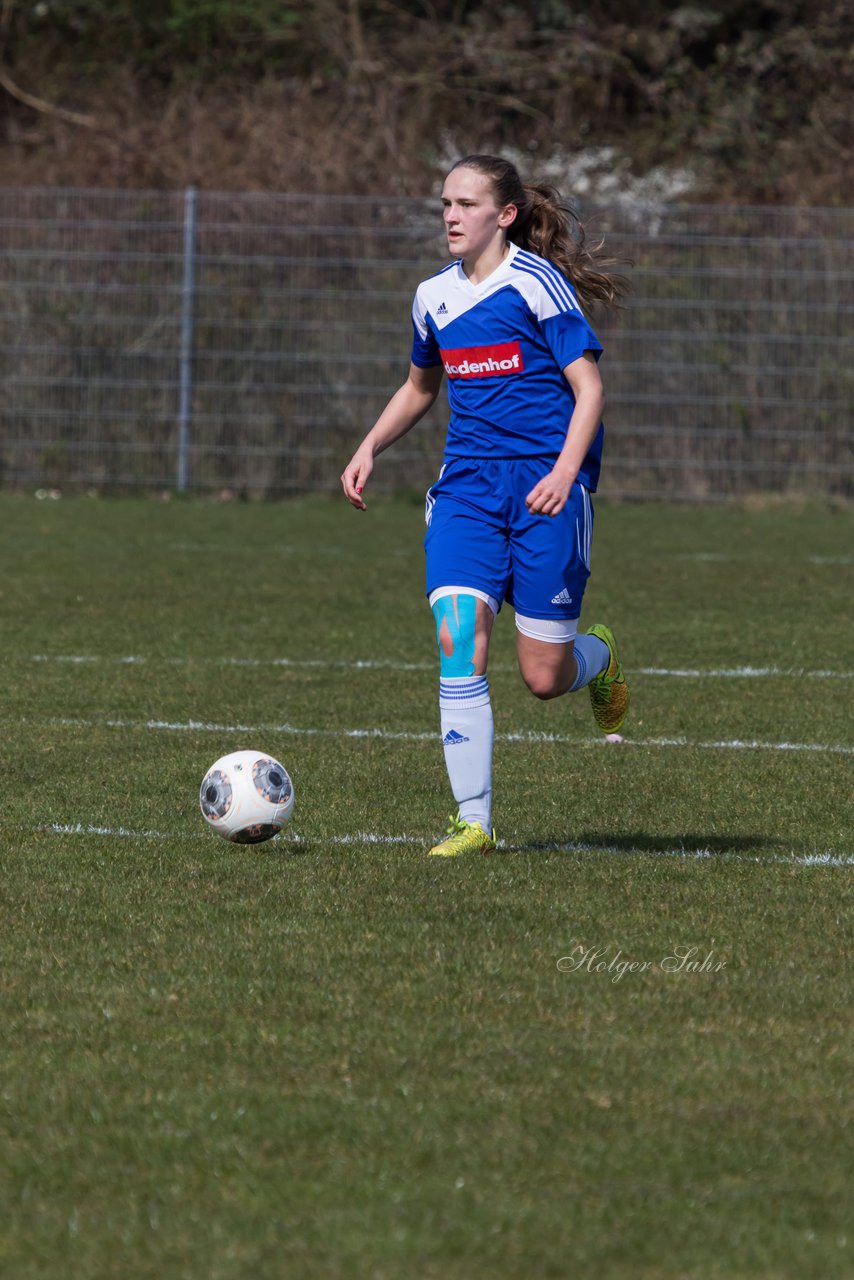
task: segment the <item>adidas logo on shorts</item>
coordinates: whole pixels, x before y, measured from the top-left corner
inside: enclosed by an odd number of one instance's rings
[[[550,600],[552,604],[572,604],[572,597],[566,588],[564,588]]]

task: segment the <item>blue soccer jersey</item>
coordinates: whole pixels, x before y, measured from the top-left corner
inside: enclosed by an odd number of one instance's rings
[[[589,350],[598,358],[603,348],[583,314],[572,287],[554,265],[539,256],[510,243],[507,257],[487,279],[477,284],[468,280],[459,259],[419,286],[413,306],[413,365],[424,368],[442,365],[447,375],[450,413],[445,458],[517,458],[556,455],[562,450],[575,401],[562,370]],[[604,431],[601,425],[577,478],[591,492],[597,488]]]

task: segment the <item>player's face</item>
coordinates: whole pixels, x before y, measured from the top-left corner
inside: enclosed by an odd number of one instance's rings
[[[461,167],[448,174],[442,193],[443,214],[449,250],[456,256],[469,260],[475,260],[495,246],[503,245],[506,227],[513,221],[516,211],[514,206],[506,206],[502,209],[496,204],[490,180],[487,176],[472,169]]]

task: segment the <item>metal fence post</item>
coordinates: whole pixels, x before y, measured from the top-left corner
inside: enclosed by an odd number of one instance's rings
[[[197,202],[197,191],[193,188],[187,188],[184,199],[183,266],[181,301],[180,353],[179,366],[179,400],[176,483],[179,492],[187,489],[189,472],[189,450],[192,415],[194,311]]]

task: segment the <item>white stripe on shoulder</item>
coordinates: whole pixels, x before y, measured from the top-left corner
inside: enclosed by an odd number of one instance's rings
[[[531,276],[539,281],[560,312],[575,311],[581,314],[581,309],[575,294],[568,281],[554,265],[539,256],[520,249],[513,258],[512,268]]]
[[[531,251],[519,249],[514,257],[514,265],[525,266],[551,281],[560,289],[565,292],[570,299],[574,301],[574,292],[567,279],[554,263]]]
[[[520,270],[527,271],[541,281],[552,297],[561,299],[567,309],[580,310],[574,291],[564,275],[549,261],[528,251],[520,250],[515,257],[513,266]]]

